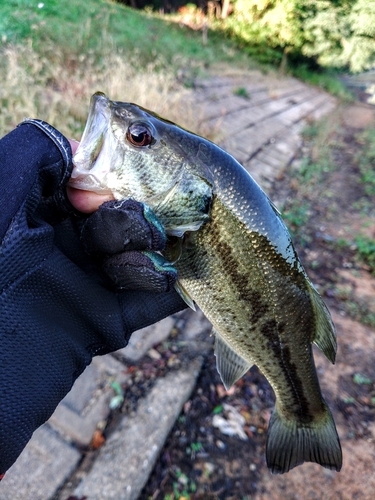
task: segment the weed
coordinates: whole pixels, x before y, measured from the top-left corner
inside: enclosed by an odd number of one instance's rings
[[[310,203],[306,201],[302,201],[299,199],[297,199],[287,204],[283,211],[282,216],[288,227],[293,239],[294,243],[304,248],[310,241],[310,236],[304,231],[304,227],[307,223],[309,219],[310,213]]]
[[[302,132],[302,137],[308,140],[310,140],[318,136],[320,130],[320,126],[319,122],[311,122],[313,123],[307,125]]]
[[[336,96],[344,102],[350,102],[354,100],[353,94],[348,90],[343,82],[339,79],[338,74],[333,71],[327,70],[322,70],[318,72],[312,71],[303,65],[297,65],[296,67],[290,68],[290,72],[296,77],[312,85],[319,87]]]
[[[325,174],[330,172],[337,168],[334,161],[332,152],[334,147],[340,147],[340,141],[337,140],[337,133],[340,129],[340,117],[339,113],[333,113],[324,120],[317,122],[313,122],[304,128],[302,135],[308,146],[309,154],[302,159],[301,165],[297,173],[298,178],[304,186],[305,193],[312,187],[321,182]]]
[[[201,442],[192,442],[189,447],[186,448],[186,454],[191,456],[190,457],[193,459],[195,459],[196,453],[201,451],[203,448],[203,446]]]
[[[288,221],[292,228],[297,229],[301,228],[305,224],[306,224],[309,218],[309,204],[306,202],[302,202],[299,200],[293,200],[287,207],[283,213],[283,219]]]
[[[233,94],[237,96],[242,97],[246,99],[250,99],[251,97],[247,89],[243,87],[239,87],[235,89],[234,88]]]
[[[369,303],[363,300],[360,301],[356,300],[352,300],[348,299],[342,305],[342,306],[347,314],[352,318],[360,322],[373,328],[375,328],[375,312]]]
[[[199,121],[192,113],[189,103],[191,92],[182,85],[177,82],[173,72],[161,57],[141,68],[137,65],[137,59],[131,59],[120,50],[108,50],[101,62],[96,61],[91,52],[75,57],[72,53],[67,64],[63,64],[65,56],[58,46],[53,48],[54,56],[52,60],[45,56],[40,56],[30,44],[25,46],[17,46],[9,45],[0,50],[0,103],[2,110],[0,117],[0,135],[5,134],[26,117],[38,117],[52,124],[68,137],[79,137],[85,123],[90,95],[99,90],[107,94],[111,99],[134,102],[161,115],[166,115],[172,120],[187,128],[204,135],[204,129],[197,129]],[[52,51],[53,45],[48,45],[48,51]]]
[[[375,273],[375,240],[363,235],[360,235],[355,238],[355,242],[358,254],[359,259],[369,266],[372,273]]]
[[[187,475],[183,473],[180,469],[176,469],[175,473],[177,481],[173,481],[173,494],[165,496],[165,500],[168,498],[176,500],[189,500],[193,494],[197,491],[197,486],[194,481],[189,479]]]
[[[373,383],[371,379],[359,373],[355,373],[353,377],[354,384],[355,383],[359,385],[370,385]]]
[[[293,200],[290,204],[288,204],[283,213],[283,219],[287,222],[290,227],[292,234],[296,236],[301,233],[302,227],[308,222],[310,214],[309,212],[310,204],[306,201],[297,200]]]
[[[365,192],[368,196],[375,196],[375,171],[374,167],[375,161],[375,129],[368,129],[358,137],[359,142],[363,144],[363,148],[361,148],[361,153],[357,156],[357,160],[359,164],[359,168],[361,175],[361,182],[363,183]]]

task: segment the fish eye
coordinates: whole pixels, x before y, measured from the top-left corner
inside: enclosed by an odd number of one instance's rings
[[[126,136],[127,140],[134,146],[139,147],[147,146],[154,142],[154,140],[150,128],[146,125],[142,123],[136,123],[131,125],[130,125],[127,131]]]

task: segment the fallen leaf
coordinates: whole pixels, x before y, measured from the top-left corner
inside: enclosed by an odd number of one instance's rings
[[[91,443],[91,448],[96,450],[97,449],[101,447],[104,443],[105,441],[105,439],[102,432],[99,430],[95,430]]]

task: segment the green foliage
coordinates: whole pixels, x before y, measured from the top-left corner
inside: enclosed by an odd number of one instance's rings
[[[242,87],[237,87],[239,88],[234,89],[233,94],[246,99],[250,99],[251,97],[246,88]]]
[[[222,29],[235,38],[253,55],[257,55],[263,62],[280,63],[286,56],[289,61],[301,63],[304,59],[312,64],[315,60],[320,66],[336,68],[348,68],[352,71],[356,72],[371,68],[375,60],[375,0],[290,0],[234,0],[234,14],[222,23]]]
[[[375,273],[375,240],[366,236],[359,235],[355,239],[356,246],[359,257],[365,264],[369,266],[372,272]]]
[[[358,302],[358,300],[354,299],[352,300],[348,300],[343,303],[343,307],[345,311],[349,316],[358,321],[375,329],[375,314],[373,310],[373,305],[371,308],[371,304],[362,301]]]
[[[173,496],[166,495],[166,499],[169,498],[177,500],[181,499],[188,500],[193,496],[197,489],[197,485],[194,481],[189,479],[180,469],[176,469],[175,473],[177,480],[173,482]]]
[[[306,247],[311,240],[310,236],[306,234],[304,227],[307,223],[310,217],[310,203],[306,201],[302,201],[299,199],[294,199],[289,202],[282,212],[282,216],[284,220],[288,227],[293,239],[294,243],[301,247]]]
[[[315,86],[319,87],[336,96],[346,102],[350,102],[354,99],[352,94],[348,90],[342,81],[337,76],[337,70],[327,69],[324,70],[310,69],[308,64],[303,63],[294,66],[291,68],[291,73],[296,77]]]
[[[355,373],[353,376],[353,382],[359,385],[370,385],[373,383],[371,379],[359,373]]]
[[[9,0],[0,4],[0,136],[8,132],[27,116],[36,116],[49,122],[69,137],[80,137],[87,115],[87,107],[90,95],[99,90],[108,94],[112,99],[133,101],[162,115],[168,114],[170,119],[189,129],[213,139],[213,132],[204,128],[192,113],[184,84],[212,64],[220,63],[225,66],[235,60],[237,66],[249,66],[249,57],[242,55],[233,42],[211,35],[207,45],[203,46],[201,34],[181,27],[156,15],[136,10],[105,0],[70,0],[66,2],[51,0],[40,2],[36,0]]]
[[[355,252],[355,259],[361,262],[370,268],[370,271],[375,275],[375,240],[369,237],[362,234],[354,235],[353,241],[349,241],[345,239],[341,239],[337,241],[338,248],[354,250]]]
[[[299,228],[306,224],[309,218],[309,204],[298,200],[293,200],[290,204],[285,212],[283,212],[283,218],[293,227],[298,229]]]

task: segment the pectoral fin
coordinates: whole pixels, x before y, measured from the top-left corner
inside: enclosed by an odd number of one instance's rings
[[[224,385],[227,390],[249,370],[253,363],[250,363],[237,354],[221,336],[214,329],[215,339],[215,352],[217,369],[220,375]]]
[[[193,300],[186,290],[182,285],[178,279],[177,281],[174,285],[175,289],[188,306],[194,311],[196,311],[196,308]]]
[[[167,234],[167,235],[171,236],[182,237],[186,232],[191,231],[197,231],[205,221],[206,220],[197,220],[199,221],[194,221],[178,225],[165,225],[165,230]]]

